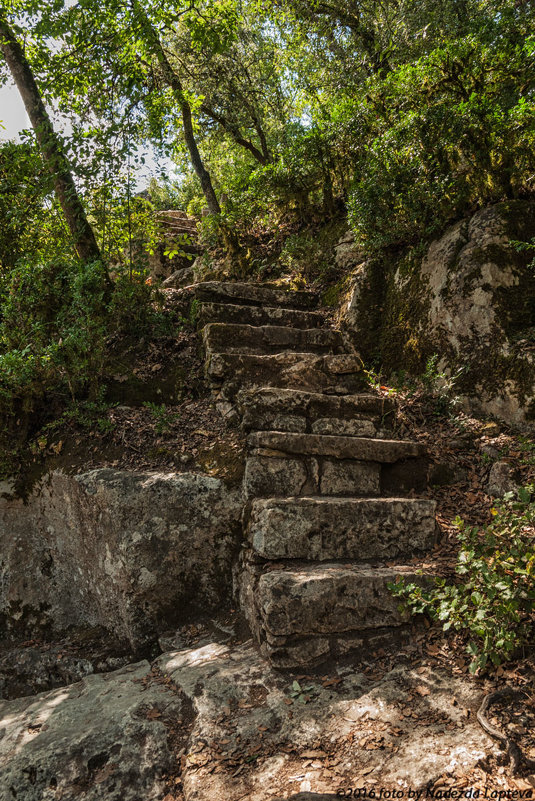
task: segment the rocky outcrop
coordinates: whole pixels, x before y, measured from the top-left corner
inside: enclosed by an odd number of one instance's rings
[[[300,702],[292,678],[274,671],[250,643],[237,646],[210,644],[161,655],[152,667],[145,661],[104,676],[92,676],[63,689],[0,704],[0,801],[50,801],[61,798],[82,801],[179,801],[272,801],[297,797],[310,792],[336,796],[338,788],[355,787],[355,776],[365,777],[366,787],[384,786],[424,791],[442,775],[465,775],[484,757],[498,750],[470,710],[477,709],[483,690],[475,688],[472,681],[429,666],[427,658],[411,665],[399,665],[378,680],[365,675],[353,664],[340,668],[329,678],[309,677],[297,687],[306,689]]]
[[[182,740],[187,740],[192,720],[191,703],[180,691],[157,679],[147,662],[141,662],[110,674],[87,677],[78,683],[47,693],[0,704],[0,801],[40,801],[57,798],[91,801],[161,801],[165,794],[165,778],[177,768],[176,754]]]
[[[507,493],[511,492],[515,493],[519,485],[515,471],[509,463],[505,461],[497,461],[492,466],[490,470],[488,483],[486,490],[489,495],[496,497],[502,497]]]
[[[430,246],[423,260],[412,253],[391,264],[377,261],[359,264],[354,271],[353,289],[344,312],[344,325],[358,344],[364,357],[377,356],[387,370],[403,369],[416,374],[423,372],[427,359],[435,353],[439,356],[438,368],[453,374],[462,368],[455,384],[455,392],[464,397],[474,411],[492,415],[514,424],[530,423],[535,417],[535,272],[530,265],[534,253],[517,249],[516,242],[529,243],[535,235],[535,202],[509,201],[478,211],[472,218],[458,222]]]
[[[361,785],[371,787],[426,788],[443,773],[464,775],[480,759],[497,749],[468,710],[480,701],[469,678],[453,677],[427,666],[398,666],[377,682],[369,679],[353,664],[334,672],[331,680],[308,677],[299,686],[308,688],[302,701],[297,700],[293,678],[274,671],[249,644],[238,647],[208,646],[199,649],[161,655],[156,664],[188,696],[194,698],[197,715],[191,734],[186,765],[182,778],[187,801],[273,801],[278,798],[291,799],[301,791],[336,795],[338,788],[355,787],[355,776],[366,776]],[[370,747],[375,738],[381,743]]]
[[[214,608],[229,598],[231,567],[240,539],[241,491],[227,488],[221,480],[200,474],[147,474],[101,468],[78,476],[51,473],[26,503],[9,495],[0,500],[0,560],[2,579],[0,586],[1,627],[8,633],[31,636],[40,631],[62,632],[72,626],[102,626],[135,649],[155,639],[157,632],[183,618],[188,607]]]

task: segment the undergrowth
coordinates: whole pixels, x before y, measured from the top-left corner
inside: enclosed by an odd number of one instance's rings
[[[450,582],[436,576],[431,586],[401,581],[390,585],[391,592],[404,600],[404,606],[414,614],[427,614],[433,619],[441,622],[444,632],[452,629],[467,636],[467,651],[471,657],[470,672],[485,671],[489,665],[497,666],[509,659],[522,647],[529,643],[533,629],[533,605],[535,598],[535,502],[533,498],[534,486],[520,488],[516,496],[509,492],[492,509],[492,522],[482,529],[467,525],[459,518],[455,519],[460,545],[456,568],[456,581]]]
[[[102,426],[102,408],[105,404],[106,368],[122,342],[148,340],[172,335],[178,324],[163,310],[163,299],[157,288],[148,284],[143,269],[117,277],[113,287],[109,286],[104,269],[99,262],[83,266],[73,260],[52,260],[36,264],[21,262],[0,277],[0,438],[3,456],[0,472],[9,474],[17,462],[19,452],[30,440],[33,432],[48,424],[68,419],[85,427]]]

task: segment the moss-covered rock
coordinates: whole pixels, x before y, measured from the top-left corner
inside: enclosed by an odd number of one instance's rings
[[[535,269],[531,266],[532,254],[529,250],[517,250],[516,242],[530,242],[535,235],[535,203],[518,200],[500,203],[484,209],[452,226],[422,254],[414,249],[390,259],[385,257],[362,263],[355,271],[352,293],[344,315],[344,321],[363,357],[381,364],[387,372],[402,369],[414,374],[421,373],[430,355],[439,354],[439,369],[451,372],[463,368],[456,385],[459,393],[468,399],[473,410],[498,417],[510,423],[524,424],[535,418]]]

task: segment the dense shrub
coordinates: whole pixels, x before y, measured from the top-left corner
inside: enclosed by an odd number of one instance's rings
[[[349,204],[352,223],[359,236],[373,247],[410,242],[437,232],[450,220],[487,203],[517,196],[530,190],[533,176],[535,135],[535,106],[530,88],[535,54],[535,36],[519,42],[507,35],[489,41],[473,36],[449,43],[420,58],[416,63],[399,67],[382,80],[376,80],[359,111],[366,144],[356,156]]]
[[[403,598],[413,613],[426,613],[443,624],[444,631],[452,629],[460,632],[468,637],[467,651],[472,656],[470,671],[484,670],[489,661],[495,666],[510,658],[522,646],[530,642],[534,622],[533,617],[535,594],[535,503],[532,499],[533,487],[520,489],[517,500],[511,492],[491,510],[493,521],[482,530],[467,525],[459,518],[455,521],[459,531],[460,548],[456,570],[458,578],[453,584],[442,578],[435,578],[433,586],[420,586],[402,581],[390,586],[395,595]]]
[[[100,392],[103,370],[108,354],[108,338],[169,334],[169,323],[158,307],[158,294],[155,288],[147,284],[144,272],[134,272],[132,276],[119,276],[112,291],[101,263],[86,264],[65,260],[39,264],[22,262],[0,278],[0,413],[22,410],[30,411],[47,395],[71,398],[85,397],[96,398]]]

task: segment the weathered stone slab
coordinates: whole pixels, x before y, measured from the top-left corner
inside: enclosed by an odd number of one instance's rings
[[[153,639],[159,630],[178,621],[190,605],[217,607],[231,592],[231,564],[241,536],[242,489],[229,489],[218,479],[198,474],[141,473],[101,468],[75,477],[53,472],[25,503],[20,499],[0,499],[0,552],[2,556],[2,582],[0,588],[0,636],[12,633],[30,638],[44,631],[62,632],[72,626],[102,626],[135,649]]]
[[[191,703],[181,692],[169,689],[165,684],[152,682],[149,662],[141,662],[113,673],[92,676],[65,688],[13,701],[0,702],[2,733],[0,740],[0,800],[40,801],[57,798],[85,801],[161,801],[165,793],[165,773],[176,768],[176,757],[169,739],[170,730],[183,728],[183,738],[186,742],[192,720]],[[180,738],[175,738],[174,749],[178,748]]]
[[[350,496],[371,495],[380,495],[380,464],[373,462],[320,459],[320,472],[318,484],[318,491],[320,495]]]
[[[264,387],[256,390],[246,390],[240,396],[240,404],[245,412],[276,411],[284,410],[288,413],[307,415],[317,418],[326,417],[333,417],[343,419],[352,419],[356,416],[365,415],[377,418],[392,412],[395,404],[390,399],[364,392],[353,396],[349,395],[340,397],[291,389]]]
[[[233,399],[239,391],[245,387],[273,386],[336,394],[354,394],[364,387],[366,382],[362,369],[362,363],[358,357],[346,355],[319,355],[287,351],[271,355],[262,355],[231,353],[227,354],[219,353],[212,354],[207,360],[206,373],[209,380],[215,385],[222,388],[222,395],[228,399]]]
[[[435,540],[435,501],[404,498],[303,498],[273,498],[253,501],[247,528],[249,542],[255,553],[266,559],[305,559],[319,561],[342,559],[370,560],[377,559],[392,559],[423,551],[432,547]]]
[[[317,478],[309,477],[306,464],[302,459],[274,458],[257,456],[247,458],[244,477],[244,490],[246,498],[251,498],[292,495],[297,496],[304,494],[315,493],[317,486]]]
[[[308,329],[321,327],[324,323],[324,318],[322,314],[315,312],[310,312],[280,307],[238,305],[233,303],[208,303],[204,302],[199,304],[198,317],[197,316],[198,326],[202,328],[209,323],[232,323],[259,326],[269,325],[278,326],[289,326],[295,329]]]
[[[300,459],[268,455],[259,452],[247,458],[244,480],[245,495],[248,499],[262,497],[278,496],[329,495],[356,496],[380,494],[380,467],[378,463],[364,462],[336,461],[326,459],[304,458]]]
[[[349,565],[330,563],[321,565],[311,564],[288,570],[274,569],[259,576],[255,593],[257,613],[262,630],[278,636],[335,635],[344,632],[388,626],[398,626],[408,621],[409,615],[399,611],[399,599],[395,598],[387,588],[387,583],[395,581],[400,574],[410,580],[416,580],[415,566],[385,567],[372,567],[365,565]]]
[[[335,418],[322,418],[312,422],[310,426],[310,433],[326,435],[341,436],[364,437],[373,437],[376,433],[376,428],[372,421],[365,419],[343,420]]]
[[[423,456],[425,452],[424,446],[419,443],[407,441],[307,434],[259,431],[250,434],[248,438],[248,445],[252,451],[260,448],[290,454],[328,456],[340,459],[348,459],[372,461],[390,463],[405,459]]]
[[[345,632],[335,637],[316,636],[294,637],[275,637],[267,633],[260,646],[261,652],[274,667],[284,670],[303,670],[324,663],[328,660],[336,660],[351,654],[365,654],[372,658],[381,647],[391,649],[408,643],[410,637],[408,625],[362,630],[356,633]]]
[[[393,412],[393,405],[391,400],[368,394],[338,396],[274,387],[266,387],[254,390],[245,390],[238,395],[238,406],[242,415],[242,425],[245,430],[271,430],[351,436],[373,436],[378,428],[388,424]],[[298,428],[295,420],[303,420]]]
[[[317,296],[313,293],[288,289],[275,288],[262,284],[219,282],[205,282],[194,285],[193,290],[195,297],[202,302],[239,304],[309,310],[317,306]]]
[[[324,353],[343,353],[343,343],[340,333],[332,330],[315,328],[311,329],[295,329],[283,326],[255,326],[240,324],[216,323],[210,323],[203,328],[203,343],[207,354],[218,353],[279,353],[286,350],[299,352]]]

